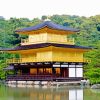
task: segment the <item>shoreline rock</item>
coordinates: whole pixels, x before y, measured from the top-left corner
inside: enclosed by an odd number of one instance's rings
[[[91,89],[100,89],[100,84],[95,84],[91,86]]]

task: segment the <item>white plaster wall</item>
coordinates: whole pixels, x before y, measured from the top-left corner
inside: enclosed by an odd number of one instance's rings
[[[69,68],[69,77],[75,77],[75,68]]]
[[[83,68],[76,68],[76,77],[83,77]]]

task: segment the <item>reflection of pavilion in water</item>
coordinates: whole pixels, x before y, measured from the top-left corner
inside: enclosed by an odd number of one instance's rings
[[[12,93],[14,100],[83,100],[83,89],[78,89],[80,88],[76,89],[78,88],[74,89],[62,88],[55,88],[49,89],[35,88],[30,89],[26,88],[15,88],[15,92],[14,90]]]
[[[44,92],[38,93],[40,92],[35,93],[31,93],[30,96],[31,99],[34,98],[34,100],[83,100],[83,90],[81,89],[75,89],[77,90],[74,89],[70,90],[69,90],[61,92],[53,92],[55,91],[51,92],[46,92],[48,93]]]

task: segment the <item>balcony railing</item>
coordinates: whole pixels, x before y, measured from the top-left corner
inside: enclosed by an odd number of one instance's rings
[[[13,59],[8,59],[5,61],[9,64],[14,63],[24,63],[37,62],[49,62],[49,60],[48,59],[44,60],[46,59],[38,59],[34,58],[32,59],[28,58],[30,59],[26,58],[11,58]],[[88,59],[83,58],[85,59],[77,57],[72,58],[74,57],[68,57],[65,59],[61,59],[63,58],[59,57],[56,59],[52,59],[52,57],[50,61],[59,62],[79,62],[90,63],[92,61]]]
[[[83,62],[84,60],[84,63],[90,63],[92,61],[89,59],[84,58]]]
[[[21,45],[27,45],[31,44],[44,43],[55,43],[68,44],[74,45],[75,44],[74,39],[75,38],[67,38],[65,42],[65,40],[62,40],[62,41],[58,39],[56,40],[57,39],[53,40],[54,39],[50,40],[44,40],[46,41],[42,40],[29,41],[29,39],[22,39],[21,41]]]
[[[29,41],[29,39],[21,39],[21,43],[28,43]]]
[[[14,58],[10,59],[7,59],[6,62],[9,63],[25,63],[32,62],[36,62],[36,60],[34,59],[20,58]]]
[[[75,44],[74,38],[67,38],[67,43],[71,44]]]
[[[42,80],[46,80],[47,82],[47,80],[51,81],[55,80],[60,81],[64,81],[62,80],[66,81],[64,80],[69,81],[79,81],[83,78],[81,77],[69,77],[71,78],[67,77],[60,77],[59,75],[59,77],[55,75],[8,75],[6,79],[8,81],[26,81],[27,80],[28,81],[33,80],[31,81],[35,80],[39,80],[37,81]]]

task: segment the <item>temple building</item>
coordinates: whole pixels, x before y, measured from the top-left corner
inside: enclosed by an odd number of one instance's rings
[[[81,80],[83,77],[83,65],[86,63],[84,58],[83,55],[85,52],[89,51],[90,48],[82,46],[76,46],[73,38],[67,38],[72,34],[74,34],[79,31],[78,29],[70,28],[65,26],[59,25],[50,21],[45,21],[35,26],[33,26],[17,30],[16,31],[17,34],[24,34],[28,36],[28,38],[26,39],[21,40],[20,46],[19,46],[12,48],[7,49],[4,51],[13,54],[19,54],[19,57],[17,58],[8,59],[7,62],[9,66],[5,69],[12,69],[15,71],[14,75],[9,75],[7,76],[7,80],[28,80],[37,81],[46,80],[51,81],[55,80],[59,81],[76,80]]]

